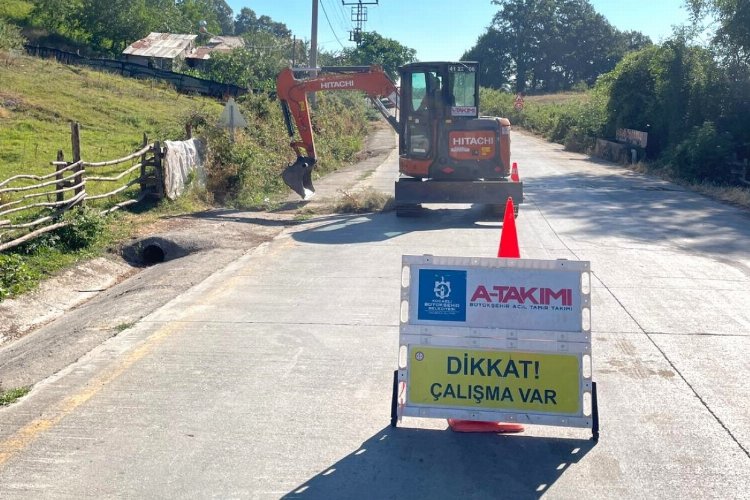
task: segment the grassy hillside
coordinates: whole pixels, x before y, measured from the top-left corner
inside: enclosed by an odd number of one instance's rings
[[[264,95],[251,95],[236,99],[250,126],[237,132],[235,142],[230,141],[226,130],[215,127],[224,104],[214,99],[179,94],[157,82],[136,80],[23,56],[11,56],[0,52],[0,180],[22,173],[47,174],[60,148],[68,159],[72,158],[69,121],[81,122],[81,153],[86,161],[101,161],[122,157],[138,148],[145,131],[152,140],[178,140],[184,137],[186,123],[192,123],[194,133],[208,140],[207,171],[207,191],[197,190],[198,196],[172,203],[163,203],[147,212],[117,213],[103,221],[95,213],[70,214],[76,222],[71,229],[46,236],[6,252],[0,252],[0,299],[31,289],[43,278],[79,260],[97,255],[160,215],[193,210],[214,203],[243,208],[263,207],[276,196],[288,192],[280,177],[281,171],[294,157],[277,102]],[[362,146],[372,112],[357,93],[341,93],[333,95],[321,95],[313,119],[320,162],[317,172],[325,173],[353,160]]]
[[[153,140],[171,140],[183,138],[186,118],[197,112],[218,117],[222,105],[214,99],[182,95],[156,82],[140,81],[30,57],[18,57],[9,60],[8,65],[0,65],[0,179],[20,173],[46,173],[50,171],[49,162],[55,159],[58,149],[63,149],[67,158],[71,158],[69,121],[79,121],[82,126],[82,157],[89,161],[99,161],[123,156],[136,149],[145,131]]]

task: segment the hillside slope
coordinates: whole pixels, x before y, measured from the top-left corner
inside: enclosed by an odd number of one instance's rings
[[[0,60],[0,179],[20,173],[49,173],[49,162],[55,159],[57,150],[61,148],[70,159],[70,121],[80,122],[82,126],[82,156],[91,162],[123,156],[133,150],[140,144],[144,131],[154,140],[171,140],[183,138],[186,118],[195,113],[218,116],[221,111],[221,103],[214,99],[182,95],[157,82],[133,80],[110,74],[29,57],[13,57],[4,64]]]

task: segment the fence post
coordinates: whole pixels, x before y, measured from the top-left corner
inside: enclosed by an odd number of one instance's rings
[[[81,160],[80,139],[80,124],[77,122],[71,122],[71,139],[72,145],[73,163],[79,162]],[[74,184],[80,184],[83,180],[83,165],[79,165],[72,170],[76,173],[74,180]],[[85,187],[79,187],[74,190],[74,194],[77,195],[84,191]],[[81,205],[85,204],[83,199],[77,203]]]
[[[154,144],[154,161],[156,180],[157,184],[156,189],[156,194],[158,199],[164,198],[165,191],[164,187],[163,158],[160,141],[156,141]]]
[[[66,165],[58,164],[56,166],[56,172],[57,172],[55,177],[57,181],[55,185],[55,190],[61,190],[65,187],[65,183],[62,180],[64,174],[59,171],[67,167]],[[62,150],[58,150],[57,157],[57,162],[64,162],[64,154]],[[64,199],[64,192],[57,192],[56,195],[56,201],[61,203]]]
[[[147,153],[145,153],[141,156],[140,161],[141,165],[140,170],[140,191],[142,195],[144,193],[147,185],[146,182],[146,167]],[[143,134],[142,148],[145,148],[148,144],[148,137],[146,133]]]

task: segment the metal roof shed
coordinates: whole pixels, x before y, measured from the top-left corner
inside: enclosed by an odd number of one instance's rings
[[[192,51],[194,47],[194,42],[198,35],[186,34],[180,34],[160,33],[152,32],[146,37],[133,43],[124,50],[123,54],[126,60],[137,64],[171,70],[175,59],[182,59]]]

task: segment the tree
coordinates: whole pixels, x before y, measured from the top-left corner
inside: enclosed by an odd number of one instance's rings
[[[395,80],[398,74],[398,67],[402,65],[416,60],[416,50],[406,47],[395,40],[383,37],[376,32],[368,32],[362,34],[362,40],[359,47],[345,49],[343,52],[343,59],[347,64],[356,65],[380,65],[391,78]]]
[[[119,53],[132,41],[140,38],[148,33],[149,23],[148,11],[145,0],[111,0],[104,2],[97,0],[82,0],[76,16],[79,27],[87,34],[92,45],[99,49]]]
[[[240,10],[235,19],[235,34],[240,35],[254,30],[257,23],[257,17],[254,11],[249,8],[245,7]]]
[[[725,56],[739,63],[750,65],[750,1],[746,0],[685,0],[692,13],[694,22],[697,23],[706,16],[711,16],[717,21],[718,25],[714,35],[714,42],[725,49]]]
[[[486,87],[499,89],[504,88],[512,82],[511,69],[512,61],[508,46],[508,40],[501,35],[496,29],[490,27],[486,32],[479,37],[474,47],[468,51],[464,53],[461,59],[467,61],[481,61],[479,78],[482,85]]]
[[[260,32],[244,33],[246,47],[237,49],[225,54],[213,52],[211,58],[204,63],[204,67],[201,72],[203,76],[212,80],[229,83],[254,89],[262,89],[271,90],[275,88],[275,77],[282,68],[288,66],[291,54],[292,47],[288,40],[279,38],[270,33]]]
[[[259,19],[253,10],[249,8],[242,8],[235,21],[235,30],[237,34],[251,33],[256,32],[262,32],[269,33],[275,36],[283,38],[290,38],[292,33],[284,23],[276,22],[268,16],[263,15]]]
[[[73,31],[76,14],[79,8],[78,0],[34,0],[34,4],[31,15],[33,19],[50,32],[61,33],[70,33]]]
[[[518,92],[529,90],[554,91],[570,88],[581,81],[591,86],[600,74],[610,71],[626,52],[650,42],[648,38],[636,32],[620,33],[601,15],[597,13],[588,0],[492,0],[500,7],[487,31],[478,41],[476,46],[468,51],[464,56],[479,60],[483,67],[489,68],[483,80],[485,84],[498,87],[512,80]],[[501,70],[504,76],[498,77],[494,74]]]

